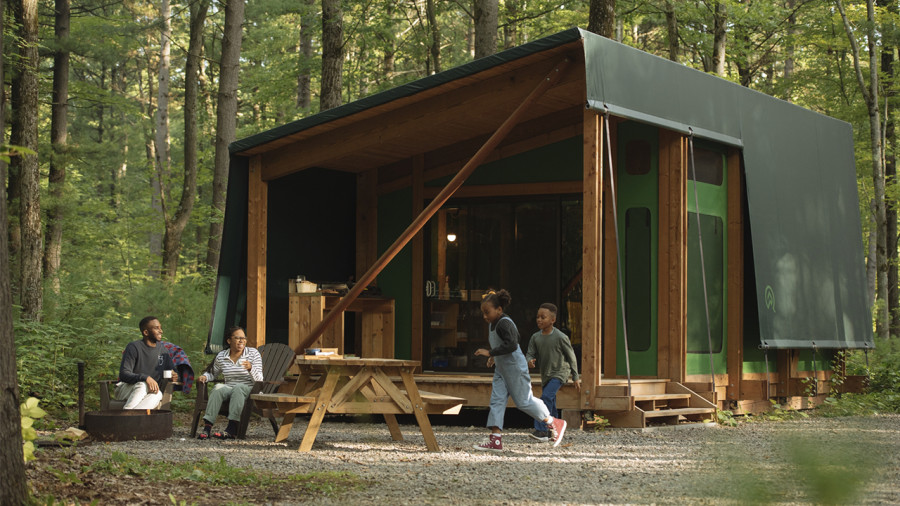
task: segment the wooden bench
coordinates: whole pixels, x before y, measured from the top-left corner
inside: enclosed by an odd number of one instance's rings
[[[316,401],[316,397],[295,395],[282,393],[269,393],[265,394],[253,394],[249,397],[262,409],[276,409],[284,414],[292,413],[294,414],[311,412],[311,407]]]
[[[454,415],[458,414],[461,410],[462,405],[468,402],[465,398],[456,397],[430,392],[419,390],[420,397],[425,405],[425,410],[427,414],[441,414]],[[408,393],[404,390],[402,390],[404,394]]]

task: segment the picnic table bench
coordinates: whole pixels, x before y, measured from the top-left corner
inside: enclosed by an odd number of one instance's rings
[[[383,414],[393,440],[404,440],[396,419],[397,414],[413,414],[423,435],[428,451],[440,451],[427,414],[458,414],[466,399],[418,390],[412,371],[419,365],[419,361],[375,358],[340,358],[312,359],[301,356],[296,359],[300,375],[292,393],[253,394],[250,398],[262,408],[276,408],[285,414],[284,419],[275,441],[283,441],[289,436],[294,418],[299,414],[312,414],[298,451],[310,451],[325,414]],[[319,374],[318,380],[311,386],[307,386],[314,374]],[[403,388],[396,386],[391,377],[399,377]]]

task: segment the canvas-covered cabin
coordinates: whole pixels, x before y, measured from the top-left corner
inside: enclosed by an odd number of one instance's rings
[[[643,426],[653,417],[674,421],[708,416],[714,406],[749,412],[767,407],[771,398],[809,402],[828,393],[839,350],[872,347],[851,129],[850,125],[580,30],[572,29],[232,143],[223,243],[209,343],[215,350],[227,325],[245,325],[252,345],[282,341],[299,351],[314,346],[336,347],[341,353],[420,360],[417,378],[427,390],[466,398],[469,406],[488,406],[491,371],[473,352],[487,343],[487,328],[478,308],[486,290],[506,287],[514,298],[507,312],[518,325],[524,350],[536,329],[535,312],[543,301],[558,305],[557,326],[569,335],[579,358],[584,387],[579,394],[570,385],[561,389],[558,406],[573,417],[585,411],[602,413],[619,426]],[[376,275],[356,300],[341,308],[342,294],[374,271]],[[326,289],[326,293],[288,293],[298,274]],[[345,309],[322,325],[332,309]]]

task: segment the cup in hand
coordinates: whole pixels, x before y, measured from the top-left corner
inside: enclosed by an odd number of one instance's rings
[[[173,370],[164,370],[163,375],[163,377],[167,379],[171,379],[173,376]]]

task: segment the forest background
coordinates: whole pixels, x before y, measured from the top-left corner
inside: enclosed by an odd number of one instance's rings
[[[820,0],[733,0],[684,2],[671,0],[285,0],[157,0],[0,0],[2,18],[0,81],[0,176],[5,190],[0,207],[0,335],[6,348],[15,338],[17,378],[12,379],[24,396],[37,395],[51,412],[64,419],[75,405],[75,362],[86,361],[89,381],[115,377],[123,345],[138,337],[137,320],[150,313],[161,319],[166,339],[184,347],[197,368],[204,364],[223,213],[229,142],[578,25],[620,42],[853,124],[857,175],[874,329],[883,341],[900,330],[897,248],[896,122],[900,105],[895,69],[900,45],[899,2]]]

